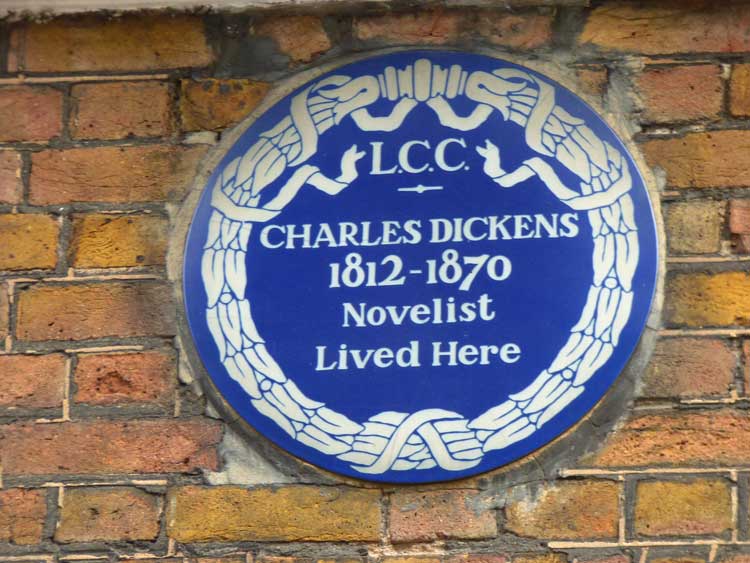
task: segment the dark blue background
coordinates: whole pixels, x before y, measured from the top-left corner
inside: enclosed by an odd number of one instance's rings
[[[581,212],[578,237],[432,244],[306,249],[266,249],[257,241],[262,225],[256,225],[251,236],[247,263],[249,296],[255,321],[272,355],[306,395],[360,422],[385,409],[410,413],[429,407],[456,411],[471,419],[528,385],[554,359],[580,315],[593,277],[591,258],[593,246],[587,215]],[[429,219],[514,214],[561,214],[571,212],[536,178],[503,190],[482,172],[483,160],[473,148],[488,138],[500,148],[503,168],[510,171],[537,154],[527,147],[521,126],[503,121],[497,112],[480,127],[468,133],[441,127],[433,111],[423,103],[412,111],[398,131],[390,133],[364,133],[348,118],[321,136],[317,153],[308,161],[334,179],[339,173],[340,156],[354,143],[369,154],[358,163],[359,178],[333,198],[307,185],[270,225],[372,221],[375,231],[382,220],[421,219],[423,235],[429,236]],[[195,213],[186,246],[184,280],[188,319],[196,346],[207,370],[224,397],[247,422],[288,451],[322,467],[356,477],[393,482],[421,482],[450,479],[477,473],[511,462],[555,438],[583,416],[600,399],[622,369],[636,345],[648,313],[656,277],[657,249],[653,216],[642,179],[629,158],[641,256],[634,283],[635,296],[631,318],[612,357],[586,385],[586,391],[556,417],[525,440],[506,449],[487,453],[479,466],[464,472],[446,472],[439,468],[364,476],[350,469],[349,465],[294,441],[272,421],[256,411],[243,391],[225,372],[205,322],[206,297],[200,277],[200,262],[210,214],[210,191],[217,174],[210,178]],[[503,254],[513,262],[511,278],[497,283],[480,274],[469,291],[457,291],[457,286],[425,285],[423,277],[409,276],[404,286],[329,289],[329,264],[355,251],[374,262],[391,253],[401,256],[406,268],[426,269],[424,260],[439,257],[447,247],[468,255]],[[489,293],[497,319],[489,322],[414,325],[342,328],[342,302],[394,305],[429,303],[433,298],[454,296],[457,301],[476,300],[483,293]],[[465,157],[469,171],[370,176],[369,142],[384,141],[384,168],[392,166],[398,146],[411,139],[429,140],[433,147],[446,137],[462,137],[469,147],[449,146],[449,163]],[[412,340],[421,341],[422,367],[314,372],[315,345],[327,345],[331,358],[341,342],[352,348],[400,347]],[[430,367],[431,342],[451,340],[478,345],[514,342],[522,348],[521,361],[507,365],[496,361],[487,366]],[[342,67],[329,74],[377,74],[389,64],[401,68],[424,56],[443,66],[458,63],[468,72],[517,66],[490,57],[456,52],[412,51],[375,57]],[[292,93],[259,118],[230,149],[217,169],[244,153],[258,137],[287,115]],[[583,120],[599,137],[628,154],[615,135],[585,103],[556,84],[556,103]],[[552,159],[547,159],[567,186],[578,186],[578,179]],[[398,192],[399,186],[443,185],[445,190],[422,193]],[[289,170],[264,192],[263,201],[270,199],[294,171]],[[461,116],[469,113],[474,104],[458,98],[450,103]],[[394,103],[384,100],[371,107],[372,114],[386,114]],[[418,146],[412,150],[416,161],[428,152]]]

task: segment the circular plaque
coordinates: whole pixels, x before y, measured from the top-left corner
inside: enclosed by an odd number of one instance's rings
[[[599,401],[629,360],[644,327],[655,287],[658,256],[654,219],[645,185],[627,149],[600,117],[574,94],[537,72],[489,56],[433,50],[400,52],[371,57],[337,68],[299,87],[253,121],[227,150],[204,189],[191,224],[184,257],[184,296],[190,330],[206,371],[225,400],[253,428],[289,452],[320,467],[354,477],[391,482],[429,482],[463,477],[505,465],[548,443],[576,423]]]

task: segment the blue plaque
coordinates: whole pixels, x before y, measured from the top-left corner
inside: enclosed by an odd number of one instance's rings
[[[626,364],[644,328],[655,287],[658,256],[654,219],[644,182],[624,144],[591,108],[559,84],[527,68],[486,56],[451,51],[414,50],[374,56],[341,66],[304,84],[263,113],[229,147],[205,187],[190,227],[184,259],[184,294],[188,320],[196,348],[213,383],[232,408],[257,431],[296,456],[330,471],[376,481],[419,483],[465,477],[505,465],[545,445],[576,423],[601,399]]]

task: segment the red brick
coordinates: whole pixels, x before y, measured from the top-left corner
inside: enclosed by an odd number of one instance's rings
[[[17,337],[21,340],[37,341],[42,340],[79,340],[108,337],[171,336],[175,333],[175,311],[170,287],[162,282],[143,282],[117,282],[67,285],[55,284],[38,284],[20,290],[18,297]]]
[[[547,44],[551,41],[553,19],[551,15],[533,14],[519,14],[490,10],[482,10],[477,12],[477,23],[470,23],[466,26],[469,34],[475,33],[484,39],[495,45],[524,49],[531,49],[538,48]]]
[[[609,481],[563,481],[547,485],[530,499],[510,503],[506,508],[506,529],[520,536],[548,539],[611,539],[617,537],[619,513],[619,488],[616,483]]]
[[[608,467],[630,467],[647,466],[656,467],[685,466],[707,466],[714,467],[750,464],[750,417],[746,411],[720,409],[708,411],[681,411],[635,415],[611,435],[598,453],[585,459],[585,463]]]
[[[21,169],[22,164],[21,155],[14,151],[4,150],[0,152],[0,204],[16,204],[22,202],[22,192]]]
[[[165,263],[169,221],[166,217],[155,215],[114,214],[86,214],[73,216],[73,233],[69,250],[69,261],[72,266],[78,268],[96,268],[127,267],[163,265]]]
[[[45,493],[41,490],[25,489],[6,489],[0,491],[0,541],[20,545],[41,544],[46,513]]]
[[[729,108],[732,115],[740,117],[746,117],[750,116],[750,64],[732,65],[729,93]]]
[[[380,534],[380,491],[373,489],[357,489],[344,487],[291,486],[247,488],[234,486],[212,487],[185,486],[170,490],[167,519],[168,525],[167,536],[183,543],[226,541],[307,541],[318,542],[337,541],[341,542],[378,541]]]
[[[696,0],[688,3],[676,1],[661,2],[645,6],[622,1],[608,3],[595,9],[590,13],[579,39],[579,43],[593,45],[601,49],[650,54],[691,53],[709,52],[730,53],[750,51],[750,36],[746,33],[750,25],[750,14],[742,4],[718,3],[708,0]]]
[[[15,408],[52,408],[61,406],[64,394],[66,371],[66,357],[60,353],[41,356],[35,355],[0,355],[0,381],[4,382],[0,388],[0,407]]]
[[[666,536],[724,535],[732,529],[731,495],[729,482],[721,479],[693,479],[685,482],[665,481],[642,481],[637,484],[635,511],[635,533],[647,537]]]
[[[710,326],[750,326],[750,272],[741,272],[699,273],[676,273],[668,278],[666,286],[665,311],[665,323],[671,326],[701,327]]]
[[[268,18],[255,25],[253,30],[257,35],[270,37],[275,41],[282,53],[286,54],[294,62],[309,62],[317,56],[329,50],[332,45],[319,17],[313,16],[282,16]]]
[[[71,136],[75,139],[120,139],[130,137],[152,137],[168,135],[171,131],[170,96],[168,84],[152,81],[142,82],[121,82],[74,85],[71,91],[73,109],[70,124]]]
[[[184,194],[196,175],[199,161],[205,153],[205,147],[181,147],[151,145],[147,146],[80,148],[44,151],[32,154],[32,171],[30,181],[30,203],[37,205],[61,204],[75,202],[94,202],[129,203],[170,200],[179,200]]]
[[[440,10],[432,11],[426,10],[412,13],[391,14],[372,16],[366,16],[355,19],[354,24],[354,32],[356,37],[361,40],[371,40],[376,39],[401,43],[428,44],[443,44],[456,39],[460,31],[461,17],[457,12],[444,12]]]
[[[152,70],[187,67],[205,67],[213,61],[213,55],[206,41],[202,21],[199,17],[163,15],[151,15],[147,17],[129,16],[107,19],[97,17],[59,18],[43,23],[30,23],[18,26],[13,30],[10,42],[9,65],[10,71],[54,72]]]
[[[0,252],[0,270],[16,270],[49,269],[54,268],[57,262],[57,245],[60,226],[56,218],[40,214],[0,214],[0,239],[3,243]]]
[[[172,402],[176,383],[175,357],[172,353],[161,351],[148,351],[137,353],[111,354],[84,354],[79,356],[75,374],[75,382],[76,388],[75,401],[92,405],[122,405],[147,403],[161,405],[167,405]]]
[[[750,167],[745,166],[745,156],[750,150],[750,131],[725,130],[720,131],[692,133],[676,138],[651,140],[642,145],[648,164],[662,168],[667,174],[667,185],[676,188],[741,187],[750,185]]]
[[[200,470],[216,470],[218,462],[216,448],[221,436],[221,427],[218,422],[205,419],[138,420],[133,421],[99,420],[50,424],[18,423],[0,426],[0,456],[5,475],[51,475],[139,473],[185,473]]]
[[[729,208],[729,229],[732,236],[733,247],[736,252],[745,254],[750,253],[750,200],[731,200]]]
[[[58,136],[62,129],[62,92],[54,88],[43,86],[5,86],[0,88],[0,141],[46,141]]]
[[[737,359],[732,349],[725,341],[705,338],[667,338],[658,341],[650,362],[644,374],[641,396],[648,398],[679,398],[684,399],[727,396],[733,385],[734,375]]]
[[[723,100],[723,84],[720,67],[716,65],[691,65],[693,66],[663,67],[650,67],[641,74],[637,81],[637,85],[644,107],[643,120],[649,122],[674,122],[701,119],[717,119],[722,110]]]
[[[497,536],[497,525],[494,512],[483,506],[479,493],[463,489],[459,490],[417,492],[399,491],[392,494],[389,514],[391,540],[396,543],[407,542],[423,542],[447,539],[478,539],[491,538]]]
[[[54,535],[55,541],[62,543],[104,541],[122,541],[155,540],[159,532],[159,517],[161,509],[161,497],[142,490],[128,487],[70,487],[65,490],[60,515],[60,520]]]
[[[223,80],[207,79],[205,80],[182,80],[181,85],[180,110],[182,119],[182,128],[186,131],[219,130],[233,125],[251,113],[259,104],[270,88],[269,83],[243,79]]]

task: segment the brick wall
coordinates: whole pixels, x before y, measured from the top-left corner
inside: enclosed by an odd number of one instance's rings
[[[254,563],[336,562],[381,563],[684,563],[750,561],[750,275],[750,4],[715,2],[628,4],[597,2],[595,8],[438,9],[356,15],[356,10],[309,15],[254,13],[191,15],[137,14],[114,19],[93,16],[0,23],[0,562],[126,562],[154,558],[170,563]],[[519,59],[553,61],[583,96],[604,110],[630,108],[620,118],[632,125],[633,138],[656,173],[666,233],[667,269],[663,323],[654,353],[627,413],[597,447],[552,474],[534,470],[506,481],[503,471],[465,481],[426,487],[377,487],[351,481],[344,484],[311,470],[287,473],[264,469],[278,453],[268,450],[249,486],[232,485],[226,440],[230,430],[210,416],[180,362],[174,300],[165,264],[171,225],[204,154],[226,129],[256,107],[273,83],[297,70],[352,52],[405,44],[489,47]]]

